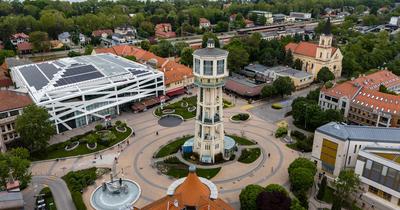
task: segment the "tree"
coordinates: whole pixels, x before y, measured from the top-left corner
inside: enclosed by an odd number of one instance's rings
[[[386,93],[386,94],[397,95],[396,92],[390,90],[389,91],[385,85],[381,84],[379,88],[379,92]]]
[[[215,47],[218,48],[220,47],[220,45],[218,37],[214,34],[210,32],[207,32],[203,34],[202,41],[202,48],[208,47],[207,46],[208,39],[213,39],[214,41]]]
[[[50,44],[48,34],[45,32],[39,31],[35,31],[30,34],[29,40],[31,43],[34,51],[39,52],[46,51],[50,50]]]
[[[289,179],[291,184],[291,187],[292,191],[297,192],[307,191],[310,187],[311,188],[314,182],[314,176],[312,172],[312,171],[307,168],[305,168],[299,167],[301,168],[297,168],[293,169],[289,175]]]
[[[307,209],[303,207],[300,202],[295,196],[293,199],[292,197],[292,200],[290,210],[305,210]]]
[[[237,72],[241,70],[244,66],[248,64],[249,60],[249,55],[248,53],[243,46],[239,45],[229,45],[227,48],[228,52],[229,50],[228,59],[228,68],[234,72]]]
[[[285,55],[284,64],[288,66],[292,66],[293,64],[293,55],[291,50],[289,49],[286,53]]]
[[[28,170],[30,165],[30,161],[28,160],[29,156],[29,151],[24,148],[16,148],[4,153],[0,153],[0,188],[4,186],[8,180],[12,177],[12,178],[21,182],[21,186],[22,188],[26,187],[30,180],[31,176]]]
[[[157,44],[159,48],[156,52],[153,52],[157,55],[163,57],[169,57],[173,56],[174,52],[174,46],[168,41],[163,39]]]
[[[138,35],[145,38],[149,37],[153,35],[154,35],[154,26],[151,22],[145,21],[143,21],[143,23],[142,21],[138,30]]]
[[[295,87],[293,81],[288,77],[278,77],[273,83],[273,85],[275,89],[277,94],[279,94],[282,98],[286,95],[291,95],[291,94],[295,89]]]
[[[140,46],[142,49],[148,51],[150,49],[151,45],[149,41],[147,40],[143,40],[142,42],[141,40]]]
[[[223,32],[227,32],[229,29],[229,23],[225,21],[219,21],[215,27],[214,30],[214,32],[218,33]]]
[[[316,196],[318,200],[322,200],[325,194],[326,189],[327,185],[327,177],[325,176],[323,176],[322,180],[319,186],[319,190],[317,196]]]
[[[350,193],[355,192],[360,183],[360,182],[359,178],[357,174],[355,174],[353,170],[342,170],[339,175],[337,179],[335,180],[334,185],[335,190],[334,193],[334,197],[333,204],[331,209],[334,210],[340,210],[344,204],[344,203],[349,197]]]
[[[292,67],[295,69],[300,70],[302,70],[303,62],[299,59],[298,58],[296,59],[295,60]]]
[[[183,49],[180,56],[180,62],[183,64],[191,67],[193,64],[193,49],[191,47],[187,47]]]
[[[175,54],[175,55],[180,56],[181,56],[181,54],[184,48],[190,47],[188,43],[184,42],[178,42],[174,44]]]
[[[274,86],[272,85],[266,85],[262,88],[261,92],[261,96],[264,98],[268,98],[273,96],[276,95],[276,91]]]
[[[297,158],[289,165],[288,172],[290,174],[292,173],[294,169],[299,168],[305,168],[309,170],[312,174],[312,176],[314,176],[317,170],[317,169],[314,163],[308,159],[306,158]]]
[[[265,191],[268,192],[281,192],[287,195],[287,196],[289,195],[286,189],[282,186],[278,184],[269,184],[269,185],[265,187]]]
[[[136,61],[136,57],[134,56],[124,56],[124,58],[125,58],[132,61]]]
[[[85,54],[86,55],[90,55],[92,53],[93,49],[93,45],[87,45],[85,49],[84,55]]]
[[[249,185],[242,189],[240,194],[239,196],[241,209],[244,210],[255,210],[257,209],[257,205],[256,201],[259,194],[264,191],[264,188],[258,185]]]
[[[13,57],[15,56],[15,52],[11,50],[0,50],[0,64],[2,64],[4,62],[5,58],[9,57]]]
[[[328,81],[332,80],[336,79],[335,78],[334,74],[330,71],[328,67],[322,67],[318,73],[317,76],[318,81],[325,83]]]
[[[258,210],[278,210],[276,209],[283,210],[290,210],[291,202],[291,200],[285,192],[275,191],[270,192],[266,191],[264,191],[259,194],[256,201]]]
[[[28,106],[23,109],[23,114],[17,117],[16,122],[16,131],[20,134],[21,140],[25,147],[29,148],[30,151],[42,150],[45,149],[51,136],[55,133],[55,129],[50,120],[49,121],[50,116],[45,108],[40,107],[33,104]]]

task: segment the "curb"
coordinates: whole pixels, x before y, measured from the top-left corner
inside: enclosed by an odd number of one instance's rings
[[[105,149],[90,153],[82,155],[68,156],[69,157],[56,158],[44,160],[35,161],[31,161],[32,164],[48,162],[59,160],[64,160],[76,158],[80,158],[90,156],[97,153],[101,153],[105,151],[114,149],[115,146],[116,148],[119,144],[124,143],[132,136],[133,130],[131,127],[127,126],[128,127],[132,130],[131,131],[129,135],[123,140],[117,143],[110,147],[106,148]]]

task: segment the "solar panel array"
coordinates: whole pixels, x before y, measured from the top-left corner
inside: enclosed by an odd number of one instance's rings
[[[54,61],[54,65],[55,64],[61,67],[64,67],[65,65],[58,61]]]
[[[20,71],[23,76],[29,85],[34,87],[37,90],[39,90],[48,84],[49,81],[35,65],[28,65],[30,66],[25,66],[20,68]]]
[[[132,63],[126,62],[117,58],[115,58],[106,54],[100,54],[99,56],[104,59],[110,62],[114,63],[123,67],[128,68],[137,67],[137,66],[133,64],[135,63]]]
[[[137,69],[128,69],[133,75],[137,75],[142,74],[147,72],[149,71]]]
[[[83,66],[75,67],[67,69],[66,70],[63,75],[62,78],[59,79],[54,86],[56,87],[65,85],[70,84],[72,84],[85,81],[103,77],[103,73],[102,75],[94,66],[90,65],[85,65]]]
[[[53,64],[47,63],[39,63],[41,64],[37,64],[37,67],[41,68],[40,69],[46,76],[49,80],[52,80],[54,76],[54,74],[55,74],[61,69],[56,68]]]

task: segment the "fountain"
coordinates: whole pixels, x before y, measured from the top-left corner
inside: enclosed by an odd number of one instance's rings
[[[97,187],[92,194],[90,202],[93,208],[97,210],[124,210],[133,209],[133,205],[139,198],[141,193],[141,189],[139,185],[135,182],[131,180],[120,178],[122,177],[116,178],[120,174],[116,172],[116,161],[114,161],[113,167],[110,175],[110,179],[108,182],[104,181],[101,186]],[[123,176],[123,171],[121,172],[122,176]]]

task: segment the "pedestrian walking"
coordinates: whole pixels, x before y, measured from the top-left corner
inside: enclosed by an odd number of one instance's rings
[[[134,135],[132,136],[135,136],[135,132],[131,133]]]
[[[129,140],[127,140],[127,145],[129,145]]]
[[[274,170],[273,166],[272,168],[271,166],[271,172],[275,171]]]
[[[268,157],[270,157],[270,153],[268,153]]]
[[[102,155],[100,155],[100,159],[102,159]]]
[[[156,133],[157,137],[159,134],[157,130]]]

